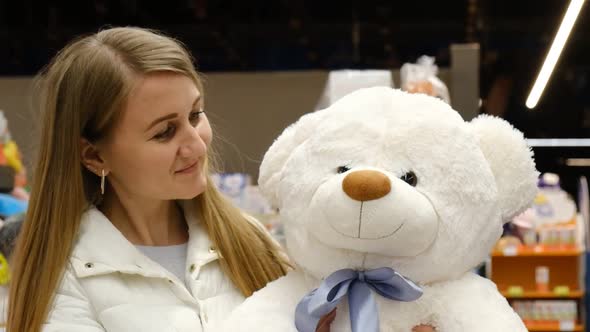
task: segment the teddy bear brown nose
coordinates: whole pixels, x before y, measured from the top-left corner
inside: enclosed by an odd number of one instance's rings
[[[344,178],[342,185],[344,192],[351,198],[358,201],[366,201],[378,199],[388,194],[391,190],[391,183],[388,177],[384,174],[380,172],[372,170],[365,170],[361,171],[353,171]]]

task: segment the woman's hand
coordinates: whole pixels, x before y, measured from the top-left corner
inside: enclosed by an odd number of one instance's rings
[[[336,308],[329,313],[321,318],[317,326],[316,332],[330,332],[330,327],[336,316]]]
[[[316,332],[330,332],[330,327],[336,316],[336,309],[335,309],[329,313],[320,319],[320,320],[317,327]],[[432,326],[428,325],[420,325],[413,328],[411,332],[436,332],[434,328]]]
[[[412,330],[412,332],[435,332],[435,330],[432,326],[428,325],[421,325],[414,327]]]

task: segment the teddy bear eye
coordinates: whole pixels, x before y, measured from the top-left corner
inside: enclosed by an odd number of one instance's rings
[[[346,166],[339,166],[337,169],[337,173],[340,173],[338,174],[344,173],[350,170],[350,167]]]
[[[415,173],[411,171],[409,171],[399,178],[402,178],[400,179],[406,182],[412,186],[416,186],[418,181],[418,179]]]

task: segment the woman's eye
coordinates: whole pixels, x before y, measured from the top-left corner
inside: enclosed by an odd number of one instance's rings
[[[346,166],[339,166],[337,169],[337,173],[341,174],[346,172],[350,170],[350,167]]]
[[[195,126],[198,124],[200,117],[201,113],[204,113],[204,111],[193,111],[195,112],[191,112],[189,116],[189,120],[191,124],[191,125]]]
[[[415,187],[417,185],[418,179],[415,173],[411,171],[409,171],[400,177],[400,179],[406,182],[410,185]]]
[[[154,138],[158,140],[164,140],[168,139],[174,135],[175,129],[174,125],[170,124],[168,124],[165,130],[162,131],[155,135]]]

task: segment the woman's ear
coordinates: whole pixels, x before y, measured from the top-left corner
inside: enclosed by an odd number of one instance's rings
[[[100,152],[97,146],[86,139],[82,137],[80,142],[81,148],[81,159],[83,166],[91,172],[97,175],[97,176],[101,176],[103,171],[105,172],[105,176],[109,171],[108,166],[105,161],[101,156]]]

